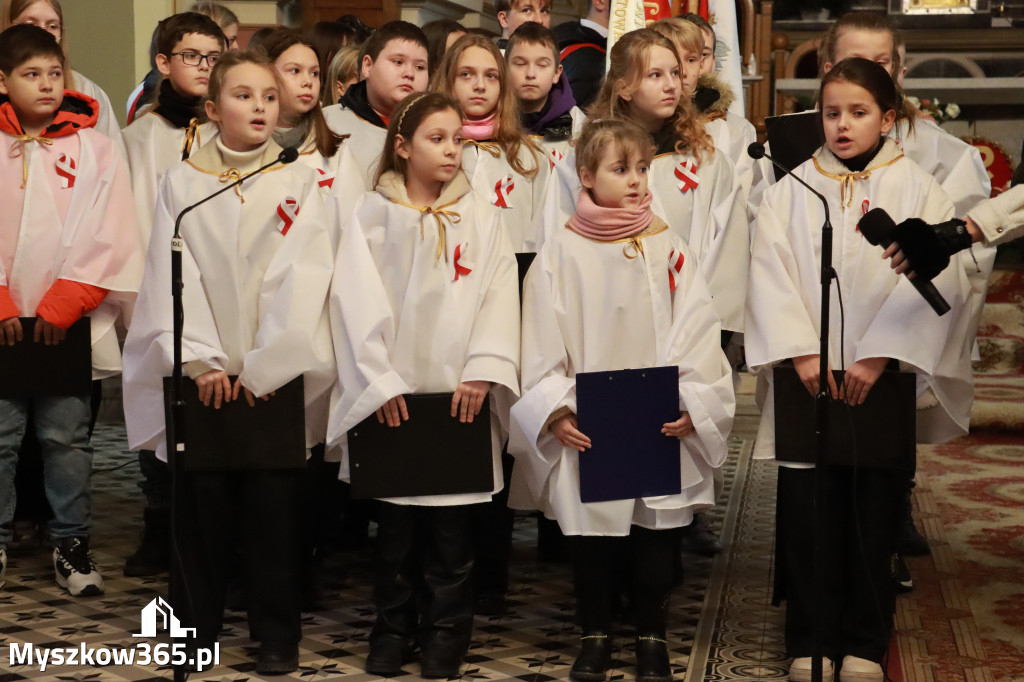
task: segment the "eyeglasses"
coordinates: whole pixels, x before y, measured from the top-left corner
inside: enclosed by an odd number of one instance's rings
[[[200,66],[204,59],[211,69],[218,62],[222,55],[218,53],[203,54],[192,51],[183,51],[181,52],[175,52],[171,53],[170,57],[181,56],[183,63],[189,66]]]
[[[46,23],[39,23],[32,19],[29,19],[20,23],[24,25],[32,25],[43,29],[51,33],[58,33],[62,31],[62,24],[54,22]]]

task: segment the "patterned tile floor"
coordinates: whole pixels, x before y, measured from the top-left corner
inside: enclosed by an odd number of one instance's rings
[[[171,679],[169,666],[51,666],[41,672],[36,665],[11,665],[11,646],[29,643],[45,648],[77,646],[116,649],[132,648],[141,641],[131,636],[140,629],[140,610],[156,596],[166,594],[165,578],[133,579],[120,575],[124,557],[133,550],[139,529],[138,470],[134,454],[127,451],[122,426],[100,425],[95,434],[94,514],[97,521],[92,542],[94,556],[106,580],[106,595],[94,599],[69,599],[54,583],[47,549],[11,556],[6,587],[0,591],[0,681],[28,679],[100,681]],[[684,554],[686,578],[672,594],[669,637],[674,676],[680,680],[770,679],[784,676],[787,662],[782,654],[778,612],[765,606],[772,534],[774,471],[749,461],[751,438],[736,438],[725,471],[727,505],[708,513],[708,520],[728,538],[742,526],[745,537],[713,561]],[[472,645],[460,678],[466,680],[526,680],[535,682],[566,679],[576,651],[578,633],[574,626],[571,582],[567,564],[541,564],[535,554],[535,523],[530,518],[518,518],[515,527],[509,612],[500,618],[477,617]],[[370,551],[362,550],[332,556],[320,566],[321,611],[304,614],[299,671],[285,679],[313,681],[343,678],[355,682],[377,678],[363,672],[369,626],[372,622]],[[192,680],[254,680],[252,654],[244,613],[229,612],[221,642],[220,666],[191,676]],[[616,642],[612,681],[636,678],[627,629]],[[753,432],[756,415],[739,418],[737,432]],[[418,680],[418,664],[412,662],[396,680]]]

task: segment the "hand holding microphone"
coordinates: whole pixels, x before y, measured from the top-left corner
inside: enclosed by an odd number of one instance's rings
[[[963,221],[950,221],[938,226],[932,226],[917,218],[905,220],[897,226],[887,212],[876,207],[863,216],[857,226],[862,234],[871,244],[889,249],[896,242],[907,252],[906,244],[915,244],[911,248],[920,262],[926,266],[926,270],[917,270],[917,276],[909,280],[939,316],[948,312],[951,308],[930,280],[939,273],[949,264],[949,254],[943,248],[953,248],[921,235],[926,232],[934,235],[933,229],[945,228],[952,223],[959,223],[962,229]],[[967,247],[961,247],[954,252]]]
[[[923,277],[929,280],[947,268],[951,256],[971,246],[973,239],[964,220],[954,219],[934,225],[927,224],[922,219],[907,219],[896,226],[891,245],[887,247],[883,257],[887,258],[894,257],[893,268],[899,273],[906,272],[908,278]]]

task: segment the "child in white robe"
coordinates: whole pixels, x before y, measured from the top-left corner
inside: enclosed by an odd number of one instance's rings
[[[882,681],[882,658],[888,649],[894,604],[890,567],[898,511],[907,473],[898,469],[830,467],[826,473],[830,493],[825,525],[825,603],[816,603],[811,593],[813,557],[813,467],[784,464],[794,456],[774,449],[774,403],[770,382],[772,366],[791,359],[802,382],[813,396],[818,390],[820,299],[820,228],[825,217],[820,201],[792,178],[785,178],[765,192],[759,211],[751,268],[746,346],[750,368],[770,379],[754,456],[780,459],[777,528],[776,598],[786,598],[786,641],[792,662],[790,680],[810,681],[815,611],[822,613],[826,680],[842,660],[841,680]],[[945,343],[970,292],[964,267],[955,264],[932,281],[953,308],[939,318],[906,278],[894,276],[875,248],[858,232],[857,223],[869,209],[884,208],[896,222],[917,216],[932,224],[953,216],[953,205],[934,179],[902,154],[897,145],[884,137],[893,126],[900,100],[893,82],[881,65],[856,57],[842,61],[824,77],[820,98],[827,144],[793,172],[827,198],[834,230],[833,266],[839,279],[832,289],[828,367],[846,371],[841,389],[828,376],[831,395],[854,405],[862,403],[882,371],[892,363],[917,374],[918,393],[933,406],[918,412],[917,439],[937,442],[967,425],[971,398],[969,368],[960,356],[961,338]],[[845,321],[839,307],[839,287],[845,306]]]
[[[428,41],[421,28],[406,21],[391,21],[376,29],[361,48],[360,80],[348,87],[337,105],[329,106],[323,110],[325,120],[336,134],[349,136],[347,144],[361,173],[363,189],[371,192],[374,188],[374,174],[379,164],[389,122],[398,103],[411,93],[426,91],[428,83]]]
[[[0,33],[0,142],[8,153],[0,154],[0,320],[0,343],[11,346],[30,343],[61,344],[67,330],[83,316],[89,317],[92,337],[92,373],[95,380],[117,375],[122,367],[114,323],[123,308],[133,301],[142,276],[142,255],[126,164],[112,141],[94,129],[98,114],[98,102],[64,87],[64,55],[47,30],[22,24]],[[55,514],[48,529],[54,546],[53,561],[56,582],[73,596],[102,594],[103,580],[89,556],[90,482],[92,467],[90,394],[57,395],[0,399],[0,586],[6,567],[6,546],[12,539],[16,466],[30,411],[40,446],[47,499]],[[18,316],[35,317],[34,338],[24,332]]]
[[[576,680],[603,680],[609,665],[612,586],[610,567],[615,556],[626,551],[631,568],[637,636],[637,677],[644,680],[672,680],[666,646],[666,609],[672,581],[676,530],[690,523],[694,512],[714,505],[712,471],[724,461],[735,405],[730,368],[719,346],[720,325],[695,257],[682,239],[652,212],[646,177],[652,156],[651,140],[641,128],[623,121],[588,122],[578,142],[576,160],[583,186],[574,215],[543,247],[526,278],[524,290],[522,363],[524,397],[513,407],[510,449],[518,459],[516,485],[525,484],[541,512],[556,520],[571,542],[577,598],[577,618],[583,629],[582,647],[569,676]],[[680,420],[663,425],[662,434],[679,438],[681,494],[593,503],[580,502],[579,464],[592,442],[577,429],[575,373],[678,365]]]
[[[203,14],[188,12],[174,15],[160,22],[153,37],[158,53],[155,58],[156,67],[162,76],[155,106],[147,110],[122,132],[132,178],[132,188],[140,224],[144,252],[148,245],[160,182],[167,170],[187,159],[215,135],[216,127],[201,112],[201,100],[207,93],[207,83],[214,64],[227,47],[227,41],[217,23]],[[143,479],[141,486],[145,496],[144,529],[140,546],[125,560],[125,575],[138,577],[158,574],[168,569],[170,548],[170,475],[166,464],[157,458],[153,450],[141,450],[138,456]]]
[[[282,147],[295,147],[299,153],[298,161],[317,172],[319,186],[325,198],[332,192],[341,192],[344,203],[353,204],[364,190],[359,179],[362,174],[349,150],[350,133],[340,137],[329,128],[320,107],[320,64],[314,47],[293,31],[284,28],[275,30],[263,39],[262,48],[274,63],[283,86],[281,102],[281,118],[273,138]]]
[[[493,492],[382,499],[380,505],[374,595],[377,618],[371,634],[366,670],[375,675],[397,675],[417,641],[422,649],[421,668],[424,677],[454,677],[469,646],[473,617],[471,520],[474,506],[489,501],[503,486],[499,429],[500,405],[518,395],[519,326],[516,262],[498,210],[473,192],[459,165],[462,152],[462,115],[455,100],[439,93],[424,93],[409,96],[394,110],[374,192],[365,194],[343,227],[330,306],[340,381],[332,402],[328,444],[343,447],[341,477],[350,478],[346,432],[376,412],[377,419],[399,429],[403,420],[417,418],[407,410],[403,394],[453,391],[452,415],[469,422],[479,412],[484,396],[491,391],[491,451],[466,453],[467,457],[491,457],[494,473]],[[333,196],[329,207],[333,217],[345,210]]]
[[[225,400],[274,400],[273,392],[300,375],[304,378],[307,448],[325,440],[328,395],[335,375],[326,306],[333,262],[330,236],[315,172],[302,165],[272,166],[236,188],[191,211],[182,222],[184,322],[182,352],[185,373],[197,384],[201,401],[217,410]],[[224,55],[211,73],[206,111],[221,133],[186,162],[168,171],[161,185],[143,285],[126,342],[125,403],[129,446],[154,449],[166,459],[162,380],[172,372],[173,346],[170,258],[168,251],[176,217],[180,211],[277,158],[281,150],[270,138],[277,120],[279,87],[274,68],[265,56],[235,51]],[[188,577],[199,646],[210,646],[220,632],[228,576],[233,572],[230,538],[239,534],[242,572],[247,589],[250,630],[260,641],[255,670],[262,674],[281,674],[297,669],[300,622],[298,566],[301,469],[189,472],[183,481],[188,509],[203,532],[177,541],[179,545],[195,542],[196,569]],[[273,561],[267,561],[268,538],[274,543]]]
[[[458,99],[465,117],[463,131],[466,147],[463,154],[463,168],[474,191],[501,210],[511,243],[517,253],[535,252],[539,243],[534,226],[550,164],[544,160],[544,153],[520,128],[519,104],[509,79],[507,63],[495,44],[485,36],[468,34],[458,39],[446,53],[431,81],[431,90],[445,93]]]
[[[655,214],[663,216],[672,231],[682,236],[696,258],[710,290],[724,332],[742,332],[744,299],[749,258],[749,234],[743,190],[731,162],[715,148],[690,100],[683,96],[678,53],[671,41],[649,28],[626,33],[613,47],[608,74],[598,96],[586,115],[591,119],[631,120],[641,125],[654,137],[656,149],[649,180]],[[572,162],[555,165],[546,195],[540,229],[557,232],[574,210],[580,187]]]

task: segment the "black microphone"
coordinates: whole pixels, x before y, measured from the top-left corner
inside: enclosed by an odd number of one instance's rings
[[[893,243],[897,226],[887,212],[880,208],[876,208],[871,210],[861,218],[858,224],[858,228],[864,237],[873,245],[887,248]],[[942,316],[952,308],[930,280],[919,275],[909,280],[919,293],[930,305],[937,315]]]
[[[753,142],[748,146],[747,151],[748,155],[754,159],[766,158],[777,167],[789,176],[805,187],[821,201],[825,212],[825,224],[829,227],[831,227],[828,203],[825,197],[801,178],[792,173],[790,169],[766,154],[764,145],[758,142]]]

